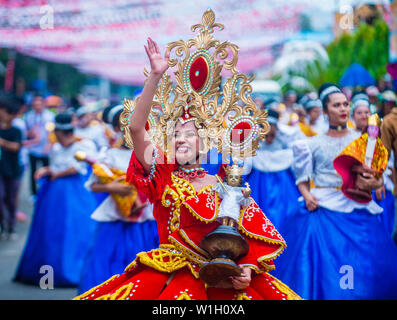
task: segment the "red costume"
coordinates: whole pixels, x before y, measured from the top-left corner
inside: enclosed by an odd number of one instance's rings
[[[209,185],[197,192],[189,181],[177,177],[172,173],[178,166],[174,164],[154,164],[150,175],[146,176],[142,167],[133,153],[127,173],[127,180],[148,196],[149,200],[154,204],[154,215],[158,224],[160,247],[151,251],[139,253],[134,261],[125,269],[125,273],[113,277],[104,283],[75,298],[76,299],[127,299],[159,300],[177,299],[196,299],[200,300],[213,299],[221,300],[230,299],[270,299],[274,300],[301,299],[293,291],[267,272],[274,269],[273,261],[286,247],[285,241],[251,197],[249,206],[241,209],[241,217],[237,227],[249,243],[249,253],[235,263],[254,269],[250,286],[244,290],[224,289],[208,287],[198,276],[200,266],[210,260],[208,254],[200,248],[200,239],[220,225],[216,220],[221,199]],[[161,156],[157,156],[154,163],[158,163]],[[221,168],[220,177],[224,175]]]
[[[238,47],[228,42],[215,41],[212,35],[214,29],[223,30],[223,25],[215,23],[215,13],[209,9],[203,14],[202,24],[195,24],[191,29],[200,33],[197,37],[186,42],[178,41],[168,44],[167,50],[176,52],[176,58],[168,60],[169,67],[175,67],[176,87],[172,86],[171,77],[165,73],[156,89],[147,125],[153,144],[157,146],[151,171],[147,176],[133,152],[126,178],[148,197],[153,206],[153,213],[158,225],[160,247],[149,252],[140,252],[122,275],[117,275],[75,299],[200,299],[300,299],[295,293],[282,283],[267,273],[274,268],[273,260],[282,252],[286,245],[284,240],[252,199],[246,207],[242,207],[237,227],[249,244],[249,252],[235,263],[253,270],[250,286],[243,290],[225,289],[209,287],[199,277],[200,267],[211,260],[207,252],[200,248],[201,239],[220,225],[217,220],[221,198],[210,185],[197,192],[189,181],[173,173],[179,167],[174,164],[168,164],[162,152],[168,154],[169,129],[179,120],[182,124],[193,120],[205,149],[200,153],[207,153],[214,145],[221,152],[243,159],[252,155],[270,128],[265,111],[258,109],[247,93],[251,92],[251,78],[239,73],[236,67]],[[136,101],[125,100],[120,120],[127,144],[133,146],[128,126]],[[221,69],[229,70],[233,75],[227,79],[221,93]],[[222,168],[219,176],[224,179],[225,173]],[[197,49],[190,53],[192,46]]]

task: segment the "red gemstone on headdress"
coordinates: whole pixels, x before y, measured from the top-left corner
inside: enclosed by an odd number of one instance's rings
[[[192,88],[196,91],[200,91],[204,86],[207,80],[208,74],[208,67],[207,62],[202,56],[198,56],[192,63],[189,72],[189,77]]]
[[[230,134],[230,138],[233,144],[234,143],[242,143],[250,134],[252,130],[251,124],[247,122],[240,122],[231,130]]]

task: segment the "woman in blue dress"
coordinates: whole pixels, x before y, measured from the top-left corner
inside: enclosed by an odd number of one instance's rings
[[[278,132],[278,123],[279,113],[269,108],[267,119],[270,125],[270,131],[266,136],[265,141],[262,141],[255,157],[247,159],[245,166],[247,175],[246,180],[253,187],[251,195],[260,207],[263,208],[266,215],[272,222],[277,229],[283,234],[284,222],[288,216],[292,214],[297,210],[300,193],[295,184],[295,180],[291,168],[293,157],[292,150],[289,145],[292,139],[288,142],[283,139],[283,135]]]
[[[333,161],[347,145],[360,136],[358,133],[347,128],[349,105],[345,95],[335,85],[325,84],[320,89],[320,97],[329,120],[329,132],[304,140],[293,143],[294,160],[293,169],[298,187],[303,197],[299,210],[285,222],[287,226],[283,234],[288,245],[284,254],[277,260],[275,275],[284,282],[289,283],[290,287],[305,299],[397,299],[397,247],[385,229],[380,217],[383,209],[373,200],[367,204],[361,204],[347,198],[340,190],[342,180],[333,167]],[[361,189],[369,190],[379,188],[383,183],[382,179],[376,179],[369,172],[365,172],[366,178],[359,174],[355,183]],[[314,188],[310,188],[310,179],[314,182]]]
[[[80,294],[100,284],[115,274],[123,273],[125,268],[135,257],[137,253],[157,248],[159,244],[157,225],[152,213],[152,207],[148,202],[146,207],[144,197],[138,190],[138,196],[140,200],[135,202],[135,214],[127,217],[120,212],[114,199],[109,195],[97,209],[90,216],[98,223],[85,259],[78,290]],[[117,169],[126,172],[133,151],[123,144],[119,147],[113,147],[102,151],[98,156],[97,161],[113,169]],[[104,192],[128,196],[132,191],[132,186],[123,184],[117,180],[107,184],[102,184],[93,172],[85,186],[94,192]],[[108,122],[117,133],[121,133],[119,122],[123,107],[121,105],[112,107],[107,116]]]
[[[91,237],[95,227],[95,222],[90,217],[90,213],[95,210],[97,203],[92,193],[86,190],[84,186],[87,164],[76,161],[73,157],[77,151],[84,150],[93,156],[96,148],[90,140],[78,140],[73,134],[72,116],[68,114],[58,114],[55,120],[55,133],[58,142],[54,144],[50,154],[50,166],[41,168],[35,173],[35,178],[39,180],[40,187],[35,204],[30,231],[16,273],[14,280],[38,285],[43,275],[41,271],[42,266],[47,266],[52,269],[53,279],[48,279],[55,287],[68,286],[77,286],[79,280],[84,257]]]

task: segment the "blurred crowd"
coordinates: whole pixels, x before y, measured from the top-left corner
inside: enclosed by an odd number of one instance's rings
[[[45,96],[33,93],[29,98],[29,104],[23,98],[2,94],[0,104],[0,118],[1,122],[0,137],[1,156],[0,181],[0,193],[2,201],[0,208],[1,218],[0,225],[2,237],[13,238],[21,177],[25,171],[29,171],[30,181],[30,190],[33,197],[37,194],[37,173],[39,168],[49,166],[49,155],[57,139],[54,132],[56,115],[63,113],[70,114],[72,119],[73,133],[75,137],[92,141],[95,146],[94,151],[99,153],[101,149],[122,145],[123,137],[121,130],[115,130],[117,124],[112,125],[111,120],[106,120],[106,115],[116,104],[111,104],[106,100],[84,102],[76,99],[69,101],[55,95]],[[318,96],[317,92],[297,92],[289,89],[284,95],[266,97],[266,93],[253,93],[253,97],[258,107],[268,110],[277,118],[277,126],[272,125],[271,130],[266,137],[266,142],[269,146],[276,136],[275,131],[281,131],[287,138],[294,135],[294,139],[313,136],[328,131],[327,116],[323,113],[321,101]],[[367,124],[367,119],[370,114],[377,113],[382,118],[391,112],[392,108],[396,106],[397,98],[392,78],[388,74],[378,81],[377,86],[349,88],[341,88],[350,101],[351,109],[348,127],[361,132]]]

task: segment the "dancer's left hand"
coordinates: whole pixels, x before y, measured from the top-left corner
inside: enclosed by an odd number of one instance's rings
[[[383,186],[384,182],[382,177],[378,179],[373,175],[377,172],[376,171],[366,166],[362,166],[361,165],[357,166],[353,166],[352,171],[356,173],[357,173],[356,185],[359,189],[369,191],[377,189]]]
[[[246,267],[242,267],[242,275],[237,277],[231,277],[231,279],[233,286],[235,290],[241,290],[245,289],[250,285],[251,279],[251,274],[252,270],[250,268]]]

